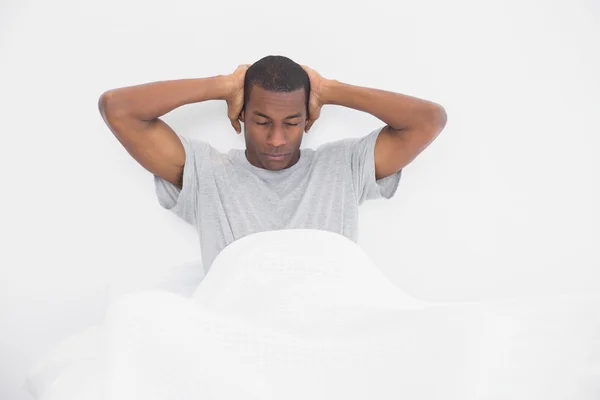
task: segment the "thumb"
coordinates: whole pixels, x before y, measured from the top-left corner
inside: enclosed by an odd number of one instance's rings
[[[239,123],[237,119],[231,119],[231,124],[235,131],[239,134],[241,132],[241,128]]]
[[[312,126],[312,121],[310,121],[306,124],[305,129],[305,130],[308,134],[308,132]]]

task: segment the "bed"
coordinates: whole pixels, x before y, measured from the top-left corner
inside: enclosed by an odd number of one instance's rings
[[[595,293],[567,293],[481,302],[439,303],[422,301],[406,294],[384,277],[362,249],[350,240],[332,232],[305,229],[260,232],[234,242],[221,252],[206,275],[189,277],[185,285],[170,283],[112,298],[103,323],[75,333],[46,354],[29,373],[23,387],[38,400],[203,398],[216,400],[242,396],[247,399],[403,398],[420,399],[565,399],[590,400],[600,398],[600,296]]]

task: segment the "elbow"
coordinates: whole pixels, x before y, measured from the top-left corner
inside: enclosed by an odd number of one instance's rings
[[[445,127],[447,123],[447,113],[443,106],[439,105],[440,104],[435,104],[431,115],[429,119],[430,125],[435,132],[436,135],[440,133]]]
[[[440,127],[440,131],[444,129],[447,123],[447,113],[445,109],[440,104],[438,114],[439,114],[438,119]]]
[[[116,105],[117,99],[115,98],[115,94],[114,90],[108,90],[101,95],[98,100],[98,109],[103,119],[106,121],[110,118],[115,118],[123,113],[117,112],[121,107]]]
[[[435,138],[442,132],[445,127],[447,123],[447,114],[443,106],[429,101],[421,115],[420,121],[418,125],[421,132],[427,132],[428,136]]]
[[[111,92],[110,91],[106,91],[99,97],[98,102],[98,109],[104,120],[105,119],[106,121],[107,116],[107,112],[108,108],[109,100],[111,96]]]

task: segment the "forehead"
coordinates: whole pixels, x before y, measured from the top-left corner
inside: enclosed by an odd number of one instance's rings
[[[305,96],[303,88],[292,92],[273,92],[265,90],[258,86],[253,86],[248,107],[250,112],[252,110],[260,111],[266,114],[272,115],[277,115],[291,111],[296,112],[302,112],[305,108]]]

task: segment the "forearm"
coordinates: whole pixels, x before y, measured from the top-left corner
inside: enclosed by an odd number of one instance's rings
[[[405,129],[424,124],[437,123],[437,119],[442,118],[445,113],[444,109],[437,103],[402,94],[376,89],[351,85],[335,80],[327,80],[323,88],[323,103],[342,106],[369,113],[378,118],[388,125],[398,130]]]
[[[210,100],[225,100],[230,92],[230,82],[228,77],[224,75],[218,75],[212,77],[163,81],[154,82],[133,86],[109,90],[101,96],[99,107],[109,116],[126,116],[148,121],[159,117],[183,105]]]

